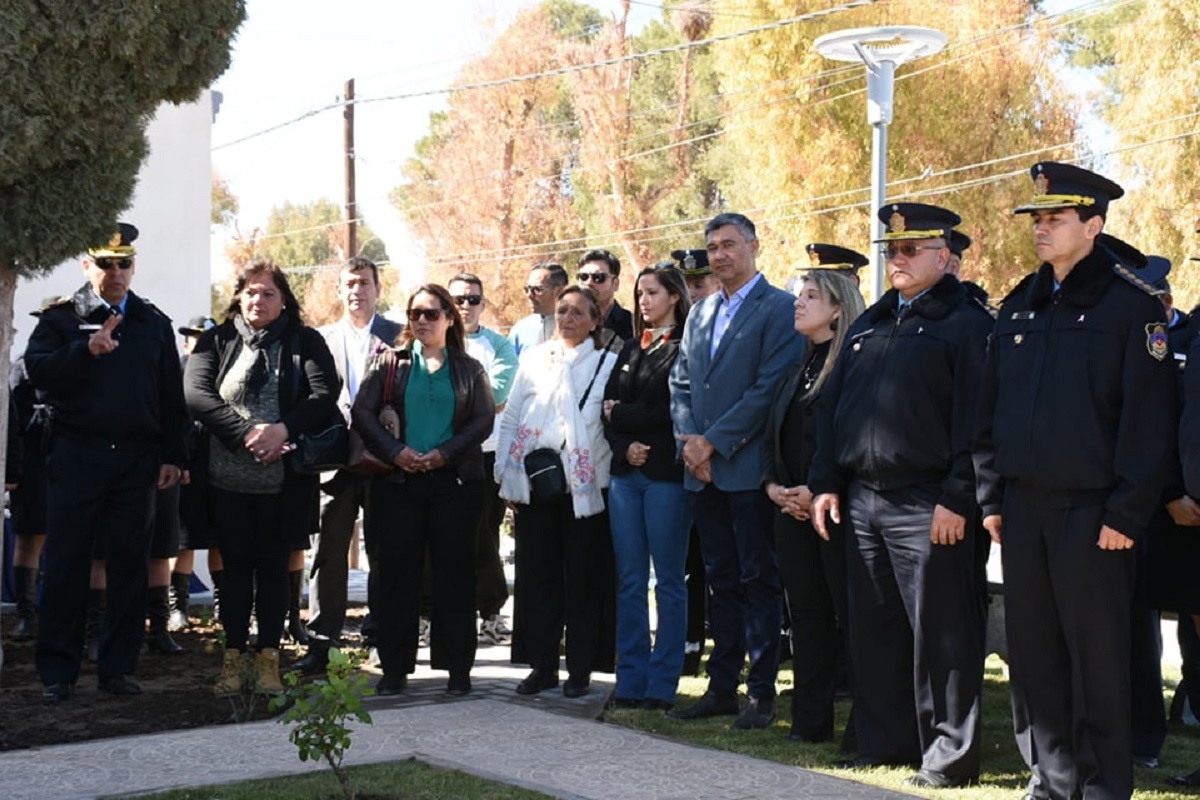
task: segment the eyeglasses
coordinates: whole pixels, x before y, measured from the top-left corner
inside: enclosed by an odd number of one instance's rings
[[[902,242],[900,243],[891,243],[881,247],[881,251],[887,260],[893,260],[897,255],[901,255],[909,259],[913,258],[922,250],[941,250],[945,245],[919,245],[909,242]]]
[[[410,322],[416,322],[422,319],[432,322],[440,319],[445,312],[440,308],[410,308],[407,312],[407,317]]]
[[[549,287],[542,285],[528,285],[524,287],[524,292],[527,294],[531,294],[540,295]]]
[[[581,273],[576,274],[577,281],[582,284],[590,281],[595,284],[605,284],[610,276],[605,273]]]
[[[116,267],[122,270],[129,270],[133,265],[133,258],[97,258],[93,261],[99,269],[106,270]]]
[[[457,295],[452,298],[458,306],[466,305],[475,306],[480,305],[483,299],[483,295]]]

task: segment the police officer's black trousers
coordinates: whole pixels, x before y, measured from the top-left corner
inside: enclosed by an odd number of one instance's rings
[[[774,520],[774,534],[780,574],[791,619],[791,634],[793,659],[792,732],[807,741],[824,741],[833,738],[834,699],[847,612],[845,532],[842,526],[830,524],[831,536],[829,541],[819,538],[810,522],[802,522],[776,509]]]
[[[1131,550],[1105,551],[1097,547],[1104,514],[1103,497],[1071,496],[1009,485],[1002,506],[1002,557],[1005,585],[1006,624],[1015,734],[1022,754],[1032,773],[1028,793],[1037,798],[1100,800],[1126,800],[1132,793],[1130,714],[1130,608],[1135,556]]]
[[[929,534],[940,488],[937,484],[874,492],[855,480],[848,489],[849,520],[847,564],[851,658],[854,668],[855,722],[859,756],[891,763],[919,765],[952,778],[971,779],[979,774],[980,702],[983,652],[982,619],[974,549],[977,543],[968,517],[966,537],[955,545],[933,545]]]
[[[74,683],[79,676],[90,568],[96,539],[100,540],[105,557],[107,585],[105,626],[100,640],[98,672],[102,677],[133,674],[144,637],[145,602],[152,513],[159,464],[157,452],[87,445],[59,436],[52,441],[47,457],[47,532],[44,583],[36,657],[38,670],[44,684]]]
[[[1142,537],[1134,550],[1137,567],[1131,606],[1131,686],[1132,748],[1135,755],[1145,758],[1158,758],[1167,735],[1167,717],[1163,700],[1161,660],[1162,656],[1161,619],[1159,612],[1151,607],[1147,553],[1147,537]]]

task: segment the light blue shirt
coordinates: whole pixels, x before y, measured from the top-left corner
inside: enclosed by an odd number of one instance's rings
[[[920,297],[930,290],[926,289],[915,296],[910,300],[905,300],[902,295],[898,295],[898,305],[897,310],[898,316],[902,316],[907,308]]]
[[[740,308],[746,297],[762,277],[761,273],[757,273],[731,296],[727,295],[723,287],[719,292],[720,300],[714,321],[710,358],[714,357],[719,347],[722,337]]]

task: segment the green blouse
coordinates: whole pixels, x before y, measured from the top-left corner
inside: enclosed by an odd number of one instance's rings
[[[404,441],[407,446],[420,453],[429,452],[452,437],[455,400],[451,377],[451,369],[448,356],[436,372],[430,373],[423,355],[421,342],[414,342],[412,366],[405,393],[405,422]]]

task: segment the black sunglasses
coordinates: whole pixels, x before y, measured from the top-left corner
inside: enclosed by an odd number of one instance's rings
[[[116,267],[122,270],[129,270],[133,265],[133,258],[100,258],[94,259],[94,262],[99,269],[106,270]]]
[[[407,312],[407,317],[410,322],[416,322],[423,318],[430,322],[439,320],[445,312],[440,308],[410,308]]]
[[[605,273],[581,273],[576,274],[577,281],[580,283],[584,283],[591,282],[597,284],[605,284],[610,276]]]
[[[921,250],[940,250],[945,245],[918,245],[912,242],[903,242],[899,243],[892,243],[880,248],[886,258],[890,260],[895,258],[899,254],[909,259],[914,258]]]
[[[456,304],[460,306],[469,304],[471,306],[476,306],[480,305],[483,299],[483,295],[457,295],[452,298]]]

